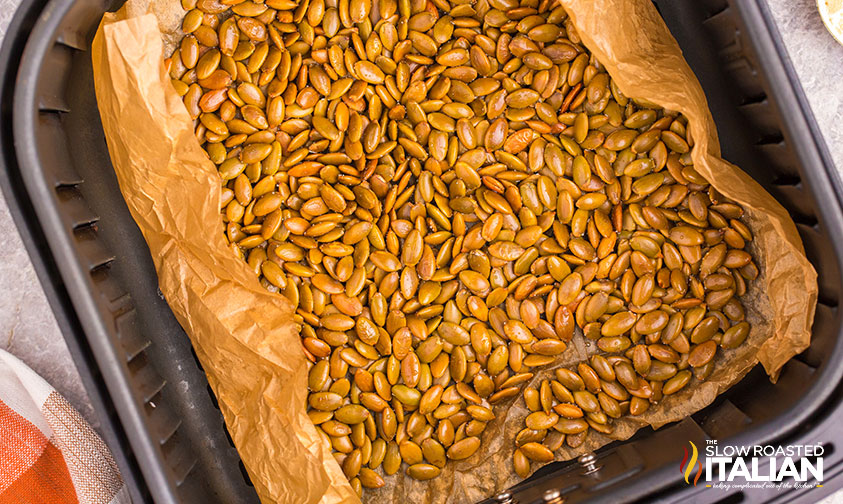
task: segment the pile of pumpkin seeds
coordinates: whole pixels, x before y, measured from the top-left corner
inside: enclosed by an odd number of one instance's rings
[[[644,413],[652,404],[711,374],[718,350],[739,347],[750,331],[739,299],[759,272],[745,246],[752,238],[739,206],[723,198],[694,168],[689,154],[694,142],[683,117],[625,97],[598,61],[582,46],[563,9],[547,0],[183,0],[185,37],[168,63],[170,75],[196,125],[196,137],[217,166],[222,182],[221,212],[227,239],[268,290],[282,294],[295,306],[304,350],[310,362],[308,413],[357,492],[385,485],[384,477],[402,470],[419,480],[435,478],[449,460],[463,460],[478,451],[486,424],[495,418],[494,406],[521,396],[530,413],[516,439],[514,470],[527,477],[533,462],[549,462],[561,445],[580,446],[590,430],[611,434],[615,418]],[[575,336],[601,351],[573,369],[560,369],[536,388],[526,386],[537,370],[554,362]]]

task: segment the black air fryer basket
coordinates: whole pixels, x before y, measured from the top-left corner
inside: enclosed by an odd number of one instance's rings
[[[110,163],[94,95],[90,47],[102,14],[120,6],[108,0],[34,0],[25,2],[10,25],[0,56],[0,155],[0,184],[102,423],[101,433],[113,451],[135,502],[182,503],[254,503],[259,501],[225,428],[221,414],[188,339],[158,291],[156,275],[145,243],[127,210]],[[843,485],[843,453],[834,444],[843,439],[842,412],[843,341],[838,310],[843,252],[843,211],[841,185],[763,0],[656,0],[656,4],[704,88],[719,131],[724,157],[749,173],[790,211],[804,242],[807,255],[819,273],[819,297],[811,347],[788,363],[774,386],[759,366],[702,412],[658,430],[642,429],[632,439],[602,447],[590,466],[576,461],[551,464],[511,490],[514,501],[524,504],[543,501],[547,492],[561,492],[568,502],[814,502]],[[822,444],[825,450],[823,487],[812,489],[724,491],[686,485],[678,466],[689,440],[702,447],[709,438],[724,444]]]

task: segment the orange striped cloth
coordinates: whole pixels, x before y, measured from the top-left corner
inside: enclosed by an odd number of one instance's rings
[[[74,408],[44,380],[21,361],[7,352],[0,350],[0,504],[127,504],[131,501],[113,457],[104,442]]]

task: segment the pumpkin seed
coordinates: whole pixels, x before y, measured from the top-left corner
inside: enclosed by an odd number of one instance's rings
[[[182,2],[189,8],[181,25],[185,35],[169,61],[170,78],[196,124],[197,138],[220,173],[225,237],[239,250],[264,287],[287,298],[294,306],[310,368],[307,380],[309,416],[329,438],[354,489],[379,488],[406,463],[406,474],[421,481],[437,477],[449,459],[461,460],[482,451],[480,435],[495,417],[491,406],[522,394],[529,411],[512,460],[516,474],[528,477],[532,462],[547,463],[562,445],[581,446],[590,429],[607,434],[624,411],[639,416],[664,394],[672,394],[712,373],[718,348],[740,347],[751,330],[740,299],[759,272],[746,245],[753,237],[738,205],[724,200],[695,170],[687,153],[694,147],[685,118],[623,97],[609,76],[567,28],[565,11],[500,0],[481,5],[384,1],[373,9],[372,0],[232,2]],[[565,353],[577,327],[603,351],[573,369],[556,369],[555,378],[526,388],[535,371]]]

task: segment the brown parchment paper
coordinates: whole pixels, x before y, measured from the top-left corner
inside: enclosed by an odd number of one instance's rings
[[[220,179],[193,135],[191,121],[182,102],[172,88],[162,62],[162,40],[154,14],[126,17],[126,10],[106,15],[94,41],[92,53],[99,109],[113,165],[128,206],[148,244],[159,276],[160,288],[191,340],[218,401],[233,440],[263,502],[354,502],[358,499],[305,413],[306,389],[306,362],[292,317],[292,306],[281,296],[267,292],[225,243],[219,213]]]
[[[126,203],[147,241],[158,273],[161,289],[192,342],[217,397],[230,433],[263,502],[354,502],[358,500],[305,413],[307,367],[289,304],[283,297],[264,291],[249,268],[225,245],[219,208],[220,188],[217,172],[194,138],[192,124],[162,65],[162,54],[180,39],[179,22],[183,13],[177,0],[130,0],[118,13],[106,15],[95,37],[92,54],[97,98],[110,154]],[[670,396],[641,416],[620,419],[610,437],[591,432],[583,447],[559,450],[557,460],[567,460],[617,439],[626,439],[643,426],[659,427],[702,409],[760,362],[774,381],[786,361],[809,346],[817,293],[816,274],[808,262],[795,226],[785,210],[748,175],[721,159],[717,134],[702,90],[650,0],[561,0],[576,28],[576,36],[599,58],[625,94],[685,114],[696,145],[691,153],[696,167],[721,193],[743,205],[755,238],[750,246],[761,273],[743,300],[753,329],[743,346],[723,353],[710,379]],[[521,398],[495,407],[497,417],[483,433],[483,447],[468,460],[449,464],[439,478],[422,484],[398,473],[381,490],[365,492],[370,502],[475,502],[519,481],[511,469],[514,436],[522,427],[526,411]],[[552,368],[575,365],[596,350],[577,336],[560,360],[536,375],[534,383],[552,375]]]

